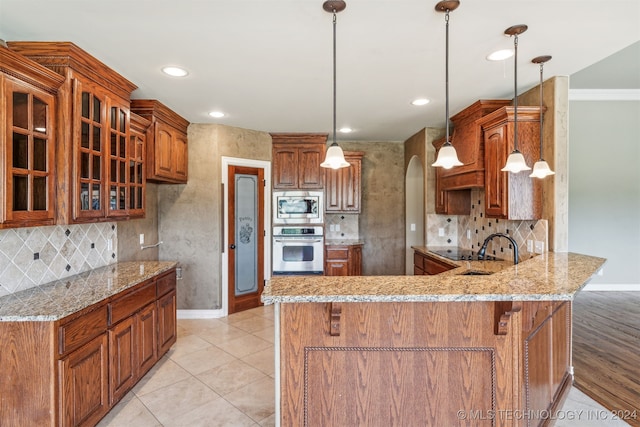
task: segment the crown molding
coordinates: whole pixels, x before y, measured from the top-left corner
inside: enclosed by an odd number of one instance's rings
[[[640,89],[569,89],[569,101],[640,101]]]

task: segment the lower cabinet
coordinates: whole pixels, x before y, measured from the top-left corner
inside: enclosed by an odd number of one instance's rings
[[[456,266],[453,266],[434,257],[432,257],[424,253],[415,251],[414,254],[414,275],[433,275],[437,274],[456,268]]]
[[[325,245],[325,263],[324,274],[327,276],[358,276],[362,275],[362,244],[346,245]]]
[[[176,341],[176,272],[172,269],[57,321],[0,322],[0,342],[3,346],[0,358],[0,426],[94,426],[136,383]]]

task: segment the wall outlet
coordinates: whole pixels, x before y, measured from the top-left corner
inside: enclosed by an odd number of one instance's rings
[[[467,239],[471,239],[471,230],[469,229],[467,229],[466,233]]]
[[[540,241],[535,241],[535,253],[540,254],[542,254],[544,251],[544,242]]]
[[[339,232],[340,230],[340,224],[335,224],[335,231]]]
[[[414,223],[410,224],[410,231],[416,231],[416,224],[412,224]]]
[[[144,245],[144,234],[140,234],[139,237],[139,243],[140,245]]]
[[[334,232],[335,230],[335,226],[334,224],[330,224],[330,228],[329,226],[330,231]]]
[[[534,241],[530,239],[526,241],[527,245],[527,252],[532,253],[534,252],[533,242]]]
[[[445,231],[444,228],[438,228],[438,235],[439,237],[443,237],[445,235]]]
[[[108,251],[112,251],[113,249],[113,243],[112,239],[107,239],[107,249]]]

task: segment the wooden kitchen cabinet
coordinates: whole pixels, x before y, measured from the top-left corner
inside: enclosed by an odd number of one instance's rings
[[[471,207],[470,198],[471,188],[482,188],[485,184],[484,138],[482,127],[475,122],[486,115],[502,107],[510,104],[510,100],[479,100],[450,118],[454,129],[450,140],[456,149],[459,160],[464,164],[450,169],[436,168],[436,200],[435,209],[437,214],[462,215],[470,215]],[[443,138],[433,142],[436,152],[445,143]]]
[[[175,315],[176,274],[174,268],[167,271],[57,321],[0,321],[0,340],[5,346],[0,355],[0,377],[12,379],[0,383],[0,425],[57,426],[94,426],[121,399],[175,342],[177,334]]]
[[[131,103],[131,111],[149,120],[151,124],[147,139],[147,179],[154,182],[163,183],[186,183],[188,179],[188,144],[187,131],[189,122],[157,100],[141,99],[133,99]]]
[[[283,133],[272,133],[272,157],[273,167],[272,180],[274,189],[289,190],[301,190],[324,189],[324,172],[320,165],[324,159],[326,144],[327,134]]]
[[[485,147],[485,217],[515,220],[531,220],[540,219],[542,214],[542,189],[540,180],[529,178],[530,171],[524,171],[517,173],[502,172],[508,156],[514,149],[514,107],[503,107],[478,121],[484,131]],[[540,158],[539,143],[539,133],[540,107],[518,106],[518,149],[524,156],[527,164],[531,167]]]
[[[457,267],[443,261],[435,257],[429,255],[422,252],[414,251],[414,275],[432,275],[439,274]]]
[[[55,96],[64,78],[56,73],[0,45],[0,127],[0,174],[2,181],[0,192],[3,196],[0,205],[0,228],[53,225],[55,221],[55,189],[56,111],[57,105]]]
[[[338,169],[325,169],[325,211],[328,213],[361,213],[361,173],[363,152],[344,152],[345,159],[351,166]]]
[[[327,276],[362,276],[362,244],[345,244],[343,245],[325,245],[325,265],[324,274]]]
[[[130,117],[130,134],[129,138],[130,142],[128,147],[129,151],[127,156],[128,160],[126,168],[129,175],[128,180],[129,185],[128,198],[128,206],[129,218],[143,218],[145,214],[146,178],[146,149],[147,131],[150,126],[150,122],[137,114],[131,112]]]
[[[57,95],[58,111],[56,119],[59,124],[56,137],[60,143],[56,152],[57,188],[57,222],[63,224],[117,220],[129,218],[129,193],[131,189],[127,170],[129,147],[130,94],[137,86],[71,42],[8,42],[10,49],[62,75],[65,79]]]

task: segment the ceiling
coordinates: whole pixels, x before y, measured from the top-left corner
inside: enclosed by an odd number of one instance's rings
[[[193,123],[215,123],[270,132],[332,132],[332,17],[322,9],[322,0],[282,0],[276,3],[263,0],[0,0],[0,39],[9,40],[71,41],[139,86],[131,98],[156,98]],[[337,16],[337,127],[350,126],[355,132],[338,136],[338,140],[403,141],[424,127],[443,127],[445,115],[445,27],[444,14],[435,11],[436,0],[347,0],[347,8]],[[539,55],[553,55],[553,59],[544,66],[545,78],[557,75],[572,75],[640,40],[640,1],[634,0],[464,0],[450,17],[450,110],[453,115],[477,99],[513,98],[513,58],[500,63],[485,60],[486,55],[495,49],[513,47],[513,40],[503,35],[505,28],[517,24],[528,24],[528,31],[519,36],[518,93],[537,85],[540,69],[529,61]],[[592,72],[585,70],[581,88],[609,88],[615,82],[628,81],[611,75],[605,61]],[[189,70],[187,78],[165,77],[159,69],[166,65],[179,65]],[[414,98],[427,97],[432,102],[420,108],[409,104]],[[207,115],[212,110],[224,111],[227,116],[216,120]],[[637,48],[621,60],[639,61]],[[615,69],[634,71],[615,62]]]

